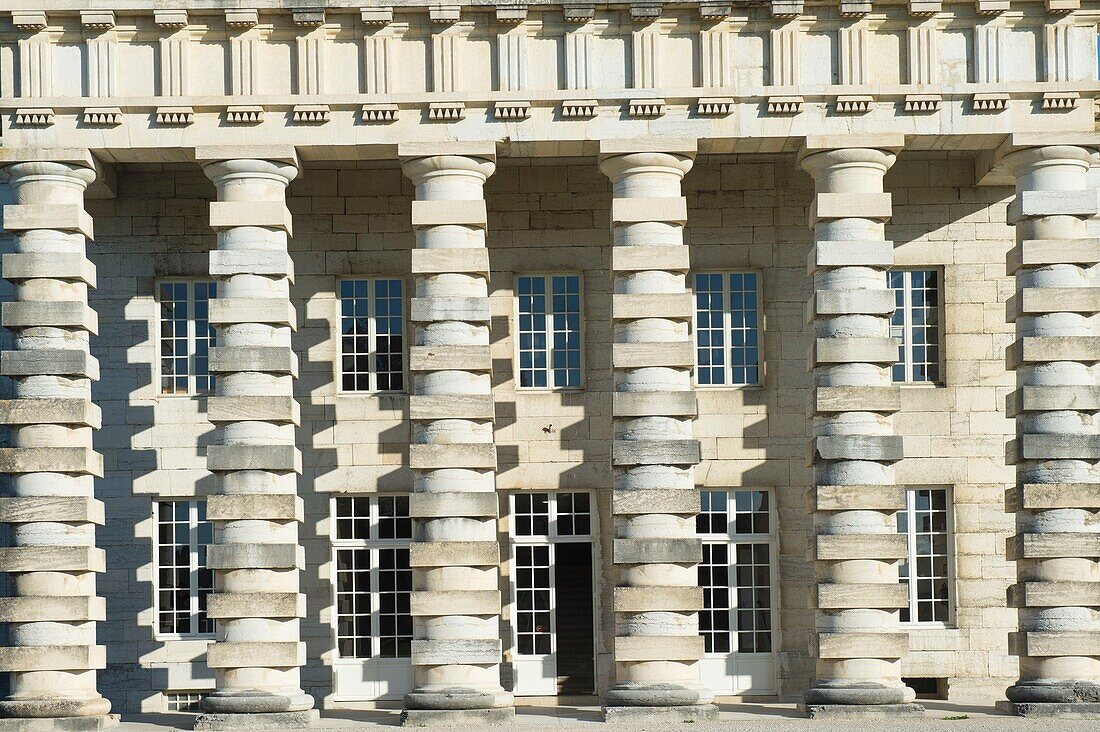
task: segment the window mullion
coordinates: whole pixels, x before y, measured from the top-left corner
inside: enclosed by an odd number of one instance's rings
[[[548,275],[544,277],[544,304],[545,312],[544,325],[546,333],[546,376],[547,388],[555,388],[553,369],[553,296],[552,287],[553,285],[552,276]]]
[[[917,606],[917,579],[916,574],[917,570],[916,553],[916,530],[915,491],[906,490],[906,510],[908,578],[909,612],[911,622],[918,621]]]
[[[378,392],[377,353],[377,335],[376,324],[374,315],[378,304],[375,299],[376,283],[373,278],[367,280],[367,291],[366,295],[367,311],[366,319],[367,323],[368,353],[368,386],[371,392]]]
[[[905,348],[905,373],[907,382],[912,382],[914,378],[913,335],[913,313],[911,305],[912,299],[912,271],[905,271],[903,275],[903,297],[904,331],[903,341]]]
[[[725,367],[723,371],[723,386],[735,386],[733,375],[733,354],[732,335],[733,331],[732,324],[732,296],[731,277],[729,273],[723,273],[721,277],[722,281],[723,305],[721,313],[724,344]]]
[[[194,293],[195,289],[193,281],[187,281],[184,285],[188,310],[187,327],[187,355],[188,373],[187,377],[188,389],[188,394],[193,395],[197,393],[197,384],[195,364],[196,338],[195,339],[196,321],[195,300]]]

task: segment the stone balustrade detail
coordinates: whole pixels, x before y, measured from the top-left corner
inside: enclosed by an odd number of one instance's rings
[[[1066,3],[1013,2],[985,8],[983,3],[807,3],[777,0],[750,6],[703,2],[678,5],[581,6],[473,5],[323,8],[306,13],[259,3],[260,9],[92,10],[62,2],[40,11],[13,11],[0,32],[0,109],[11,115],[14,140],[32,140],[36,130],[52,128],[70,146],[156,147],[218,132],[226,144],[241,144],[259,127],[288,144],[310,142],[317,126],[326,126],[332,145],[356,145],[381,133],[387,141],[411,140],[406,134],[428,121],[442,134],[452,127],[477,140],[518,132],[537,141],[586,138],[573,120],[622,117],[628,128],[640,130],[656,119],[673,136],[760,138],[865,128],[898,118],[911,131],[934,135],[980,134],[1013,125],[1073,127],[1092,124],[1092,100],[1099,90],[1096,68],[1098,9]]]

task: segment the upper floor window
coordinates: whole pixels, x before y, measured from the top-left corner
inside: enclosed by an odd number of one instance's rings
[[[698,384],[710,386],[749,385],[760,383],[760,342],[758,284],[758,274],[750,272],[695,274],[694,291],[696,303],[696,379]]]
[[[341,321],[341,390],[348,392],[395,392],[404,390],[404,305],[402,280],[394,278],[372,278],[340,281]]]
[[[580,277],[576,275],[519,276],[517,283],[519,330],[519,386],[523,388],[580,388],[582,378],[581,361],[581,312]]]
[[[949,623],[952,617],[952,594],[949,498],[949,491],[945,488],[918,488],[906,490],[906,509],[897,513],[898,532],[907,536],[907,559],[899,566],[899,580],[908,586],[909,605],[901,611],[900,622],[925,623]]]
[[[937,382],[940,377],[940,274],[934,270],[894,270],[887,273],[889,287],[895,292],[895,310],[891,322],[891,336],[899,342],[898,361],[893,367],[892,376],[894,382]]]
[[[216,296],[216,283],[209,281],[187,280],[172,280],[159,282],[158,292],[160,321],[160,336],[159,340],[161,381],[161,395],[194,395],[212,393],[215,379],[209,372],[209,348],[215,345],[215,332],[208,322],[208,301]]]
[[[206,600],[213,588],[213,571],[206,567],[206,550],[213,540],[213,526],[206,518],[206,502],[201,500],[158,501],[155,505],[155,519],[157,530],[155,540],[156,599],[157,635],[162,636],[206,636],[215,632],[215,622],[206,616]]]
[[[412,531],[408,496],[348,496],[334,498],[335,534],[332,540],[335,555],[336,625],[337,654],[341,659],[406,658],[411,657],[412,629],[411,601],[412,581],[409,553]]]

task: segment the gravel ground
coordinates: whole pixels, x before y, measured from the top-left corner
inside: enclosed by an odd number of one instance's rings
[[[928,712],[924,719],[866,720],[809,720],[802,717],[793,705],[777,704],[739,704],[722,706],[721,720],[716,723],[681,723],[674,726],[686,731],[761,732],[891,732],[897,730],[919,730],[923,732],[1011,732],[1050,731],[1055,724],[1059,732],[1100,732],[1100,720],[1031,720],[999,715],[994,708],[932,702],[926,704]],[[521,707],[513,725],[491,728],[495,730],[515,729],[524,732],[631,732],[672,729],[673,725],[658,719],[648,722],[606,724],[601,721],[599,709],[594,707]],[[387,710],[357,712],[341,711],[325,712],[320,724],[310,729],[314,732],[326,730],[379,730],[399,725],[399,712]],[[129,718],[114,730],[121,732],[171,732],[175,730],[190,730],[194,717],[186,715],[155,715]]]

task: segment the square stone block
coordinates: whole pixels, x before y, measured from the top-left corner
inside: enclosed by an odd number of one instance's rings
[[[401,725],[405,727],[475,727],[505,725],[512,725],[515,720],[515,709],[511,707],[462,710],[403,710],[401,714]]]
[[[314,709],[296,712],[236,714],[217,714],[205,713],[198,716],[195,720],[193,729],[197,732],[226,732],[278,730],[304,730],[316,725],[319,719],[319,710]]]
[[[652,271],[685,272],[690,269],[690,247],[683,245],[631,245],[629,246],[612,246],[612,272]]]

